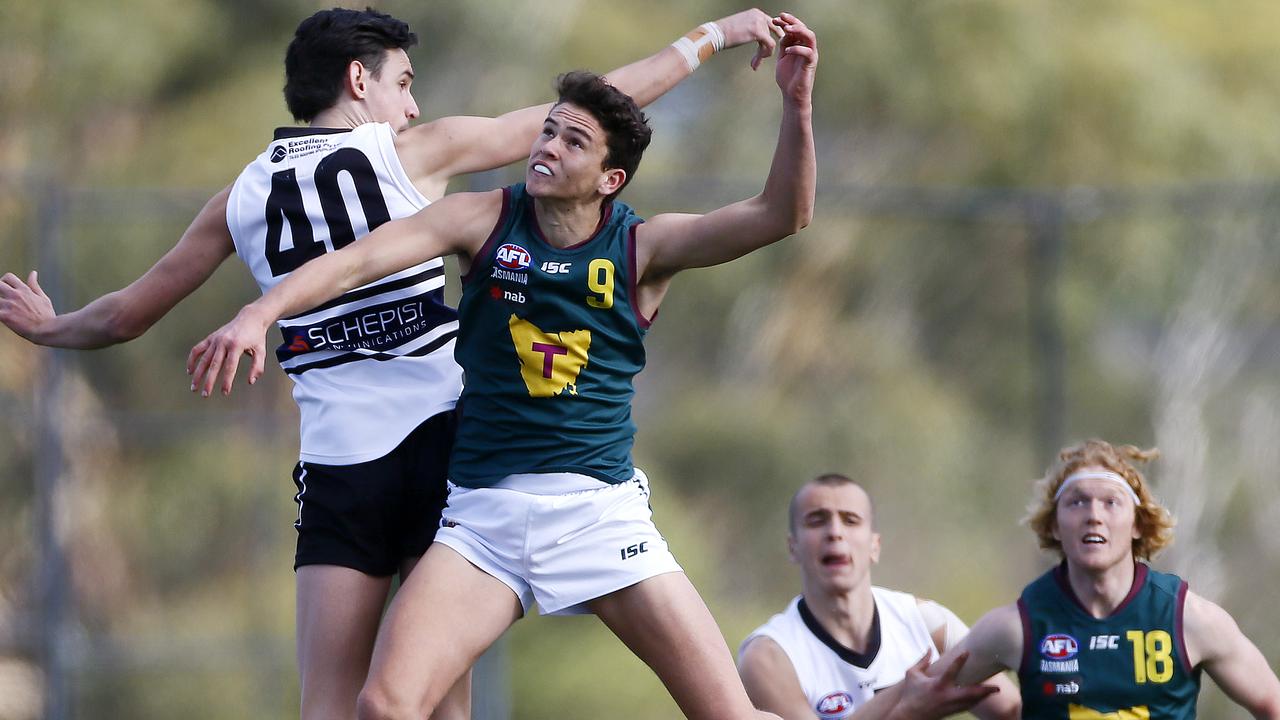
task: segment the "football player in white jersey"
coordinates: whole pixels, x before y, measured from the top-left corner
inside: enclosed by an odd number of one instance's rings
[[[497,117],[448,117],[410,127],[420,113],[411,90],[415,72],[405,50],[417,41],[405,23],[379,12],[336,9],[318,12],[300,24],[286,56],[286,100],[294,116],[310,128],[283,130],[238,181],[211,198],[173,248],[131,285],[98,298],[79,310],[58,315],[32,271],[25,282],[9,272],[0,279],[0,321],[35,344],[72,348],[99,348],[137,338],[206,280],[231,253],[240,253],[264,290],[308,260],[342,246],[386,220],[407,215],[441,196],[456,175],[497,168],[522,158],[542,127],[550,105],[525,108]],[[370,285],[368,294],[345,298],[347,306],[322,308],[281,325],[287,339],[277,355],[293,380],[302,415],[303,452],[294,474],[299,490],[297,577],[297,646],[303,719],[353,716],[393,573],[408,574],[431,539],[439,517],[411,511],[432,505],[442,489],[460,376],[452,364],[451,310],[438,304],[441,271],[426,264]],[[749,10],[701,26],[654,55],[607,74],[643,106],[674,86],[719,49],[756,42],[753,68],[776,47],[775,28],[763,11]],[[428,400],[411,404],[398,426],[367,425],[346,416],[351,412],[392,416],[429,379]],[[467,717],[470,703],[465,678],[433,717]],[[309,388],[304,373],[345,378],[357,390],[339,395]],[[366,509],[378,484],[381,507]]]
[[[849,477],[826,473],[801,486],[790,502],[788,545],[791,558],[801,569],[803,591],[787,608],[749,635],[739,651],[739,671],[755,707],[775,713],[787,720],[908,717],[918,720],[942,717],[976,704],[971,711],[983,719],[1018,718],[1018,690],[1001,675],[987,685],[954,689],[944,698],[945,688],[932,688],[917,666],[901,700],[888,701],[905,690],[893,690],[873,706],[866,705],[876,694],[901,682],[922,658],[935,659],[962,638],[968,629],[950,610],[934,602],[872,585],[871,568],[879,559],[880,535],[875,531],[873,503],[867,492]]]

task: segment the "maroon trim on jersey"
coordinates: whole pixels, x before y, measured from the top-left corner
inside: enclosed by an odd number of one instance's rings
[[[628,233],[629,290],[634,317],[642,329],[649,329],[659,310],[655,310],[652,318],[645,318],[639,307],[637,262],[636,237],[637,228],[644,222],[642,221],[631,226]]]
[[[1024,598],[1020,597],[1017,601],[1017,607],[1021,621],[1023,640],[1022,656],[1018,673],[1021,677],[1029,677],[1031,673],[1033,654],[1032,648],[1034,643],[1032,635],[1030,612],[1025,602]]]
[[[1184,619],[1184,612],[1186,596],[1189,589],[1188,583],[1184,580],[1180,584],[1177,595],[1175,608],[1174,629],[1178,651],[1182,661],[1182,665],[1190,677],[1194,670],[1191,665],[1185,642]]]
[[[511,199],[511,187],[502,187],[502,209],[495,226],[477,254],[470,259],[470,266],[466,274],[461,276],[460,281],[462,285],[466,285],[474,278],[477,268],[493,251],[493,246],[499,238],[505,225],[513,210]]]
[[[613,201],[608,201],[603,205],[600,219],[596,227],[588,238],[580,242],[561,248],[549,242],[543,234],[537,218],[536,206],[531,195],[529,200],[534,234],[539,240],[548,246],[560,250],[573,250],[583,247],[595,239],[606,225],[611,217],[613,209]]]
[[[351,132],[354,128],[335,128],[313,127],[286,126],[277,128],[274,132],[273,141],[282,139],[317,135],[332,134]]]
[[[1144,563],[1134,562],[1134,578],[1129,592],[1121,602],[1107,617],[1114,617],[1123,611],[1134,600],[1145,585],[1149,568]],[[1070,584],[1065,560],[1054,569],[1054,579],[1065,596],[1089,617],[1093,617],[1091,613],[1084,605],[1075,593]]]

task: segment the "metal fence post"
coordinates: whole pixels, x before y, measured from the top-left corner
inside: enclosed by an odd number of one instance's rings
[[[70,668],[72,599],[68,587],[69,566],[64,545],[67,529],[60,522],[61,487],[65,471],[63,427],[63,377],[66,350],[45,349],[46,360],[33,404],[38,424],[33,471],[35,485],[39,615],[38,655],[43,674],[43,717],[47,720],[67,720],[72,717],[73,697]],[[65,307],[63,234],[66,222],[67,190],[54,180],[43,188],[32,239],[36,246],[32,254],[41,270],[41,285],[57,307]]]
[[[1064,439],[1066,406],[1065,391],[1065,346],[1062,335],[1058,290],[1064,252],[1066,215],[1063,197],[1041,195],[1030,200],[1026,207],[1029,240],[1028,257],[1028,314],[1030,326],[1032,377],[1034,384],[1037,462],[1042,463],[1054,457]]]

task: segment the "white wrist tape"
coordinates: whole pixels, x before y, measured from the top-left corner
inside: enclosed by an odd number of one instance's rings
[[[701,63],[710,57],[713,53],[724,49],[726,38],[716,22],[707,22],[677,40],[672,44],[682,55],[692,71],[697,69]]]

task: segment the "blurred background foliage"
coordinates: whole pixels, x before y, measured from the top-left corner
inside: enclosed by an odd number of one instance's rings
[[[822,471],[842,471],[866,482],[876,498],[885,547],[877,582],[941,600],[969,620],[1014,596],[1048,562],[1018,520],[1053,447],[1092,436],[1164,450],[1150,476],[1180,521],[1176,546],[1156,561],[1229,609],[1272,661],[1280,657],[1273,598],[1280,589],[1280,492],[1280,249],[1276,228],[1280,101],[1280,5],[1264,0],[1131,0],[1125,3],[1000,0],[799,0],[789,7],[819,32],[822,58],[815,100],[820,182],[816,221],[799,236],[725,267],[689,273],[676,283],[649,338],[650,366],[639,379],[637,460],[654,480],[657,520],[734,645],[798,590],[784,546],[786,500],[800,482]],[[74,625],[66,637],[75,717],[288,717],[296,713],[291,572],[296,415],[280,372],[252,390],[204,402],[186,393],[186,350],[256,293],[248,275],[235,260],[141,339],[106,351],[53,354],[0,332],[0,463],[0,719],[40,717],[37,475],[56,472],[55,529],[66,550]],[[298,20],[326,4],[296,0],[118,0],[112,3],[6,0],[0,30],[0,229],[0,271],[62,266],[47,282],[65,311],[130,282],[171,245],[208,196],[230,181],[288,118],[280,94],[283,50]],[[425,116],[491,114],[549,99],[552,75],[578,66],[603,71],[655,51],[697,23],[741,9],[735,2],[376,2],[417,30],[415,93]],[[715,59],[651,109],[656,138],[627,199],[643,213],[706,210],[758,191],[776,135],[779,101],[768,70],[751,74],[742,48]],[[658,682],[592,619],[526,619],[507,643],[511,715],[518,718],[675,717]],[[1214,688],[1205,690],[1203,717],[1241,717]],[[517,170],[461,180],[457,188],[484,188],[519,179]],[[45,383],[55,367],[66,373],[55,397]],[[48,436],[62,444],[49,470]]]

